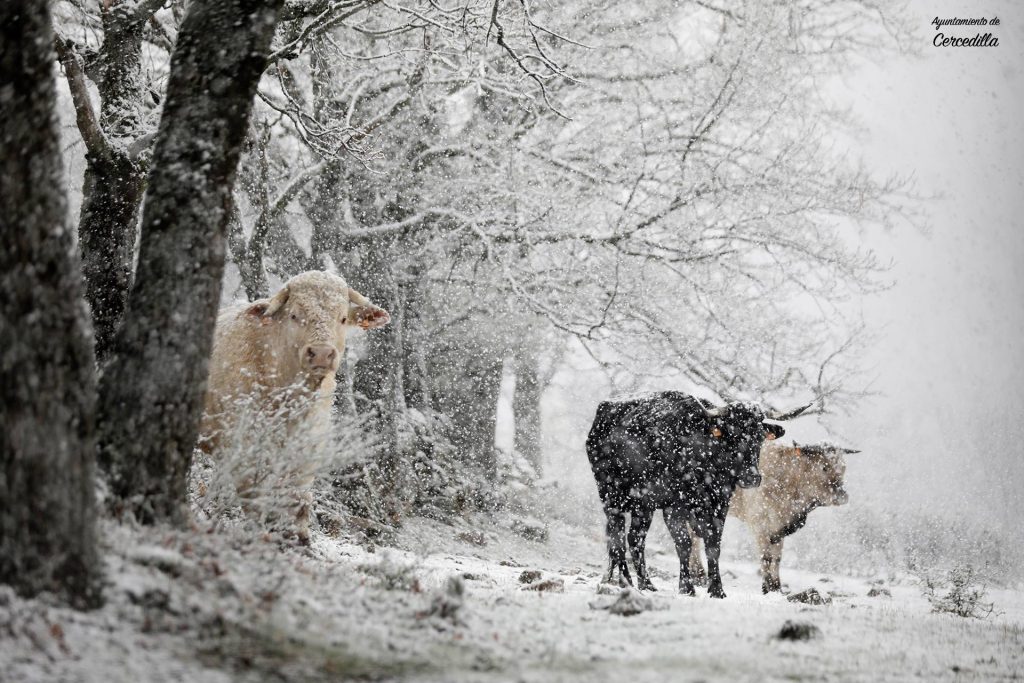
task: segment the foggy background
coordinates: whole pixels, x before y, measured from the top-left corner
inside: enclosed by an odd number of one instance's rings
[[[876,394],[864,400],[852,414],[799,419],[787,425],[786,442],[827,440],[864,451],[848,458],[847,485],[852,502],[844,508],[821,509],[812,515],[806,529],[789,542],[797,558],[814,544],[850,549],[849,525],[866,513],[890,521],[909,512],[923,519],[966,521],[966,526],[951,525],[937,552],[956,552],[955,543],[970,545],[969,530],[988,529],[1003,541],[1019,540],[1022,521],[1024,380],[1020,343],[1024,330],[1024,235],[1019,214],[1024,206],[1024,91],[1024,46],[1019,9],[1007,2],[979,5],[945,2],[916,2],[909,5],[918,33],[913,42],[920,51],[880,63],[864,62],[853,77],[832,83],[831,97],[850,108],[862,127],[850,150],[881,176],[892,173],[913,176],[926,231],[850,228],[850,235],[891,263],[889,290],[854,301],[874,338],[861,358],[865,381]],[[609,394],[600,374],[582,353],[570,354],[545,395],[545,475],[575,494],[566,505],[592,505],[596,520],[601,514],[583,445],[597,403]],[[994,48],[933,48],[933,18],[995,16],[1003,23],[990,29],[1001,44]],[[498,443],[511,439],[506,412],[502,410]],[[746,531],[734,521],[727,526],[727,543]],[[973,35],[975,27],[958,27],[946,34]],[[664,388],[689,389],[666,379]],[[654,532],[664,533],[660,520]]]

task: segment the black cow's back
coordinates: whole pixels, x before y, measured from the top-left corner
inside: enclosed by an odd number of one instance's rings
[[[618,401],[605,401],[600,404],[587,440],[587,452],[598,487],[599,495],[606,506],[628,508],[641,503],[657,506],[686,492],[709,459],[711,451],[710,437],[711,425],[703,404],[697,399],[681,392],[662,392]]]

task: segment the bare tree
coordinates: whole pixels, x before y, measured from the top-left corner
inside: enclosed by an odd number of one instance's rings
[[[178,35],[143,210],[139,263],[124,322],[114,340],[113,357],[100,383],[101,463],[110,471],[115,497],[144,522],[181,519],[193,446],[197,435],[222,277],[233,185],[255,91],[266,62],[282,0],[194,1],[189,6]]]
[[[0,159],[0,270],[0,392],[0,579],[27,596],[50,590],[81,606],[93,606],[100,600],[99,565],[95,533],[95,377],[88,314],[84,306],[81,272],[69,228],[56,116],[51,24],[47,3],[42,0],[11,0],[0,5],[0,82],[4,83],[0,106],[0,141],[5,152]]]

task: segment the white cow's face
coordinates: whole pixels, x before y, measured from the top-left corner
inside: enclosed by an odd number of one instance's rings
[[[249,313],[257,317],[260,324],[270,326],[270,350],[276,361],[276,373],[287,383],[301,383],[312,389],[318,388],[325,378],[335,374],[340,364],[348,328],[358,326],[368,329],[386,325],[390,319],[386,311],[369,303],[362,295],[349,288],[342,278],[325,272],[310,271],[293,277],[268,302],[257,302],[250,307]]]

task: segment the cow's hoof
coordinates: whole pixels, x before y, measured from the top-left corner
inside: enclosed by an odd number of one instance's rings
[[[772,592],[781,592],[781,585],[779,582],[769,581],[765,580],[762,585],[762,590],[763,594],[768,594]]]
[[[713,598],[720,599],[725,599],[726,595],[723,588],[720,586],[711,586],[708,590],[708,595]]]
[[[649,579],[644,578],[642,579],[638,579],[638,586],[639,590],[644,591],[657,591],[656,587],[653,584]]]

